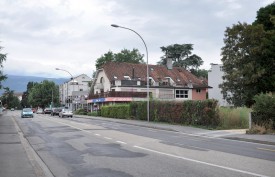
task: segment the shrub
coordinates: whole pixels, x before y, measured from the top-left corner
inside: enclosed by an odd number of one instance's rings
[[[258,94],[260,95],[256,95],[254,98],[255,103],[252,108],[253,110],[252,119],[253,123],[254,123],[261,126],[268,126],[271,122],[272,127],[270,128],[275,129],[275,97],[271,95],[265,94]]]
[[[116,118],[125,119],[130,117],[130,105],[128,104],[118,104],[116,105],[110,105],[101,107],[101,116],[105,117],[109,117]]]
[[[73,113],[80,115],[87,115],[87,114],[86,110],[85,110],[81,108],[82,109],[78,109]]]
[[[98,113],[99,112],[94,111],[92,112],[87,113],[88,116],[99,116]]]

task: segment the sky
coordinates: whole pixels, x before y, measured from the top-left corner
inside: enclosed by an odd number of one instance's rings
[[[159,47],[175,44],[194,44],[192,53],[201,57],[204,62],[200,69],[210,69],[210,63],[221,64],[221,49],[224,45],[223,41],[226,28],[241,22],[252,23],[255,19],[258,10],[275,0],[156,0],[152,1],[148,0],[0,0],[0,44],[3,48],[0,52],[7,54],[7,58],[3,65],[3,74],[57,78],[70,78],[69,73],[75,76],[86,74],[91,77],[95,69],[96,59],[110,51],[117,53],[124,49],[132,50],[134,48],[138,49],[146,61],[146,50],[141,38],[133,32],[122,28],[113,28],[110,24],[115,24],[132,29],[141,35],[145,42],[148,49],[148,64],[156,64],[164,54]],[[54,68],[60,68],[67,71],[58,70]]]

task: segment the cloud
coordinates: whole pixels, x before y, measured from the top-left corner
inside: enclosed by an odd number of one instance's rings
[[[202,57],[204,64],[203,68],[210,69],[210,63],[220,63],[220,50],[223,45],[223,37],[225,29],[238,21],[251,23],[255,20],[257,9],[273,2],[269,0],[260,1],[256,0],[223,0],[219,1],[213,0],[200,0],[196,1],[190,0],[158,0],[154,1],[136,0],[131,1],[125,0],[111,0],[107,1],[95,0],[82,0],[78,1],[72,0],[24,0],[16,1],[2,0],[0,3],[0,13],[0,45],[4,47],[4,53],[8,53],[7,62],[4,63],[4,72],[11,74],[15,73],[25,75],[33,75],[57,77],[67,77],[67,73],[55,71],[54,68],[58,67],[68,70],[74,75],[86,74],[90,75],[95,68],[96,59],[110,50],[114,52],[118,52],[124,48],[129,49],[137,48],[142,54],[146,54],[144,45],[137,35],[132,32],[117,28],[112,28],[109,24],[116,24],[134,29],[142,36],[146,43],[149,51],[149,63],[154,64],[158,61],[163,54],[160,49],[161,46],[166,46],[177,43],[182,44],[190,43],[194,45],[194,53]]]

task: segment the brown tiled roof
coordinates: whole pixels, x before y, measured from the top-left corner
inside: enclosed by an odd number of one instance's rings
[[[196,87],[200,87],[204,88],[209,86],[204,82],[188,71],[183,68],[177,67],[173,67],[173,69],[172,70],[168,70],[166,66],[160,65],[150,65],[149,63],[149,77],[151,77],[157,82],[161,81],[166,79],[166,77],[170,77],[176,84],[178,86],[187,86],[187,84],[191,82],[196,89]],[[109,62],[104,65],[103,64],[103,69],[107,76],[110,81],[114,80],[114,76],[119,80],[124,80],[124,76],[128,76],[132,79],[133,79],[132,74],[133,76],[133,67],[134,69],[134,77],[136,78],[140,78],[141,81],[146,81],[147,73],[147,65],[145,64],[122,63],[116,62]]]

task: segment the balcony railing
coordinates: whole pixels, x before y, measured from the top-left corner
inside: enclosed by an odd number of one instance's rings
[[[132,92],[116,91],[113,91],[109,92],[105,92],[92,95],[89,95],[89,99],[103,98],[112,97],[131,97],[142,98],[146,98],[147,96],[147,92]]]

